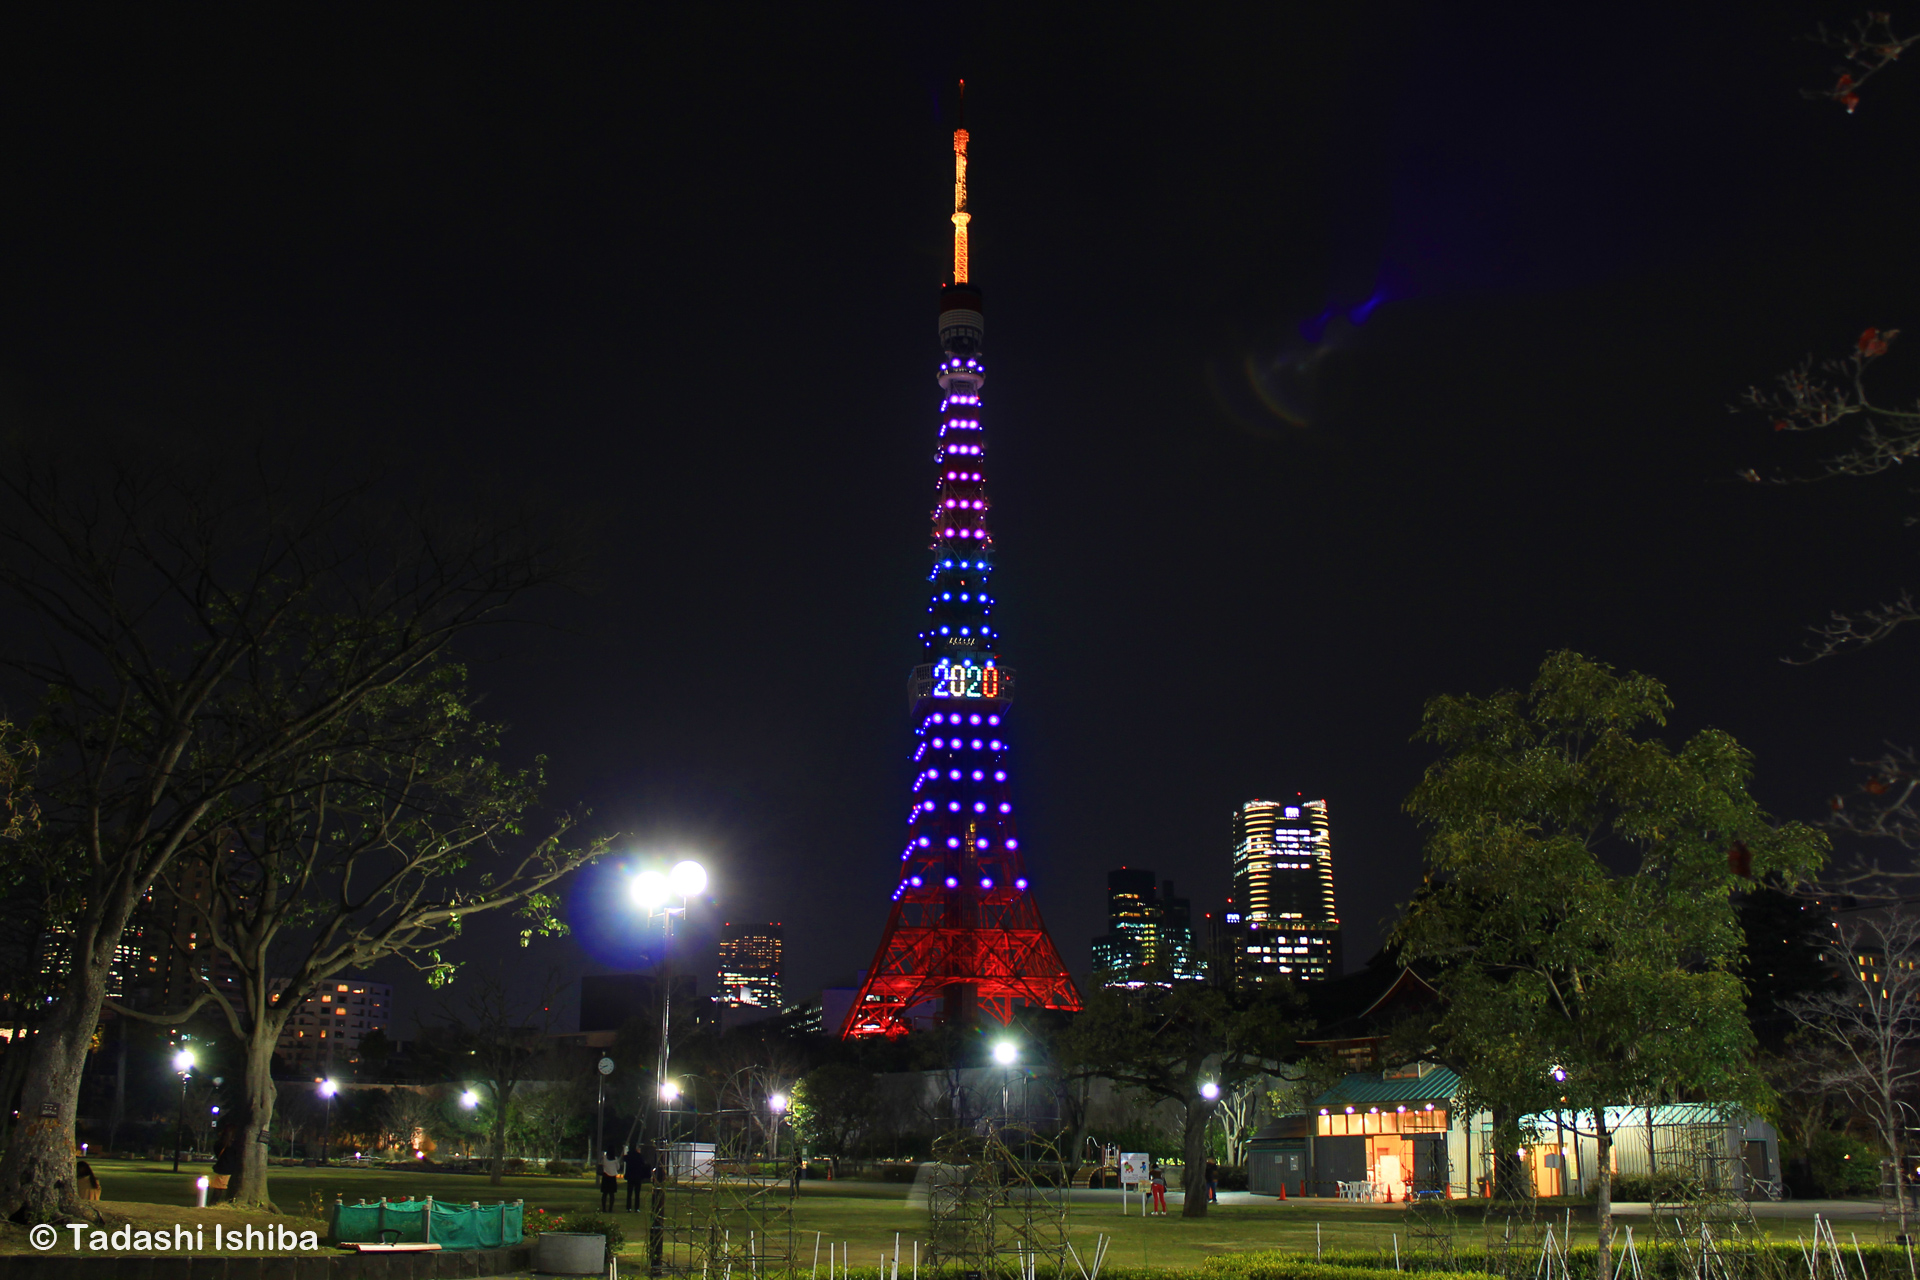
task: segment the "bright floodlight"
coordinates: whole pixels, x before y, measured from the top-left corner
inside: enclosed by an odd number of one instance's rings
[[[323,1079],[319,1085],[319,1091],[322,1096],[329,1097],[334,1096],[337,1092],[337,1085],[330,1079]]]
[[[176,1054],[173,1060],[174,1070],[183,1073],[191,1071],[195,1064],[195,1059],[191,1050],[183,1049]]]
[[[460,1100],[462,1106],[470,1109],[476,1107],[479,1101],[479,1095],[474,1091],[469,1089],[464,1091],[461,1095]]]
[[[1220,1091],[1218,1084],[1209,1080],[1200,1086],[1200,1093],[1203,1098],[1210,1101],[1215,1100],[1219,1097]]]
[[[683,860],[673,866],[667,875],[673,894],[684,899],[697,896],[704,891],[708,882],[707,872],[699,863],[689,860]]]
[[[679,1086],[674,1082],[669,1080],[661,1084],[659,1091],[661,1099],[668,1103],[674,1102],[680,1095]]]
[[[768,1102],[770,1110],[776,1114],[783,1113],[789,1108],[789,1098],[783,1093],[774,1093],[769,1096]]]
[[[1003,1041],[996,1044],[993,1049],[993,1059],[1002,1066],[1010,1066],[1018,1059],[1018,1046],[1010,1041]]]
[[[665,903],[670,893],[670,887],[666,876],[654,869],[638,873],[630,883],[630,892],[635,903],[649,912],[656,910]]]

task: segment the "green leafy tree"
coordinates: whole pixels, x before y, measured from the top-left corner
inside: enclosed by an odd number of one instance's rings
[[[1183,1217],[1204,1218],[1208,1208],[1204,1175],[1208,1131],[1220,1097],[1230,1095],[1298,1053],[1296,1038],[1300,1028],[1297,1002],[1290,988],[1276,983],[1235,987],[1220,977],[1197,981],[1147,981],[1136,987],[1104,987],[1094,990],[1071,1028],[1072,1056],[1111,1080],[1182,1107]],[[1209,973],[1223,974],[1227,966],[1209,965]]]
[[[1676,1090],[1696,1091],[1716,1101],[1758,1104],[1762,1094],[1740,976],[1742,933],[1733,898],[1752,876],[1790,882],[1815,872],[1825,856],[1826,838],[1803,825],[1772,823],[1747,793],[1752,758],[1728,734],[1704,729],[1675,750],[1643,731],[1664,726],[1670,701],[1659,682],[1640,674],[1621,675],[1574,652],[1550,654],[1529,691],[1435,698],[1426,705],[1419,736],[1442,750],[1407,803],[1426,828],[1427,883],[1393,936],[1407,957],[1441,961],[1437,985],[1448,1001],[1435,1032],[1442,1053],[1463,1067],[1468,1102],[1511,1114],[1564,1104],[1593,1117],[1600,1170],[1611,1167],[1605,1108]],[[1610,1275],[1610,1181],[1598,1180],[1599,1276]]]
[[[828,1063],[809,1071],[795,1087],[791,1103],[791,1119],[796,1134],[810,1152],[839,1156],[851,1156],[875,1121],[877,1110],[876,1079],[873,1073],[846,1064]]]

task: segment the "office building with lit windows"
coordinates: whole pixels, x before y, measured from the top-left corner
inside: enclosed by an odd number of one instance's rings
[[[361,1041],[376,1030],[386,1033],[390,1025],[391,984],[352,979],[327,981],[289,1016],[276,1043],[276,1054],[295,1071],[321,1076],[343,1073],[358,1061]],[[290,980],[273,978],[269,991],[276,1004]]]
[[[779,1011],[783,1004],[782,980],[783,926],[779,923],[737,924],[723,923],[719,943],[718,1004],[729,1009],[752,1008]]]
[[[1323,799],[1286,802],[1250,800],[1233,817],[1233,904],[1240,918],[1234,922],[1233,949],[1238,980],[1255,982],[1281,979],[1309,981],[1336,976],[1343,972],[1340,927],[1335,903],[1327,801]]]
[[[1149,976],[1185,980],[1203,976],[1194,951],[1190,900],[1176,896],[1172,880],[1157,881],[1153,870],[1124,868],[1108,872],[1108,933],[1092,941],[1093,970],[1109,985],[1127,984]]]

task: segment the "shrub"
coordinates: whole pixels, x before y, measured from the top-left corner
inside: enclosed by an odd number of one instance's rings
[[[1239,1191],[1248,1191],[1248,1170],[1243,1166],[1221,1166],[1218,1172],[1218,1186],[1220,1190]]]
[[[1660,1201],[1670,1203],[1696,1198],[1701,1188],[1697,1177],[1683,1177],[1677,1172],[1662,1171],[1652,1178],[1636,1175],[1621,1176],[1617,1174],[1612,1177],[1612,1197],[1615,1201],[1632,1202],[1646,1202],[1657,1197]]]
[[[1309,1254],[1287,1250],[1262,1250],[1246,1253],[1209,1256],[1202,1261],[1198,1273],[1207,1280],[1378,1280],[1398,1274],[1390,1264],[1383,1268],[1376,1257],[1360,1265],[1340,1265],[1314,1261]],[[1493,1280],[1492,1273],[1477,1271],[1429,1271],[1420,1273],[1429,1280]]]
[[[582,1171],[582,1166],[578,1163],[565,1160],[550,1160],[546,1163],[545,1171],[548,1175],[559,1177],[578,1177]]]
[[[918,1164],[890,1164],[882,1166],[879,1177],[883,1183],[914,1183],[918,1172]]]
[[[605,1262],[610,1264],[625,1243],[624,1230],[615,1218],[598,1214],[584,1214],[566,1217],[564,1226],[558,1228],[550,1227],[546,1229],[583,1234],[601,1234],[605,1236],[606,1246]]]
[[[1882,1178],[1881,1159],[1876,1148],[1848,1134],[1824,1131],[1814,1135],[1808,1150],[1809,1172],[1817,1192],[1823,1197],[1838,1197],[1871,1195],[1878,1191]]]
[[[523,1174],[526,1170],[526,1162],[523,1158],[515,1157],[509,1157],[503,1161],[503,1172],[507,1174]]]

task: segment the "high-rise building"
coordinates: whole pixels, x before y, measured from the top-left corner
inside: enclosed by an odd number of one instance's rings
[[[779,923],[739,924],[723,923],[719,944],[718,1002],[725,1008],[756,1008],[776,1012],[783,1006],[782,981],[783,926]]]
[[[1336,976],[1342,972],[1341,936],[1333,885],[1328,808],[1326,800],[1279,802],[1253,799],[1236,811],[1233,822],[1233,903],[1240,915],[1234,937],[1235,967],[1241,981],[1262,981],[1285,977],[1299,982]]]
[[[1013,816],[1008,718],[1015,687],[1013,672],[1001,662],[1000,635],[991,622],[993,595],[981,391],[984,381],[982,292],[969,278],[967,181],[969,133],[962,126],[954,131],[954,280],[941,288],[939,332],[944,352],[936,375],[944,394],[936,448],[927,619],[920,637],[923,661],[910,675],[915,771],[891,912],[878,950],[840,1029],[842,1036],[899,1035],[935,1016],[953,1025],[971,1025],[980,1009],[1007,1023],[1020,1004],[1077,1010],[1081,999],[1035,905]]]
[[[358,1060],[361,1041],[375,1030],[385,1033],[390,1025],[391,985],[357,979],[335,980],[323,983],[320,990],[308,996],[288,1018],[276,1043],[276,1053],[296,1071],[323,1076],[343,1072]],[[290,980],[278,977],[270,982],[269,990],[276,1003]]]
[[[1186,980],[1203,976],[1194,951],[1190,900],[1176,896],[1172,880],[1157,881],[1152,870],[1124,868],[1108,873],[1108,933],[1092,941],[1093,967],[1111,986],[1151,978]]]
[[[238,969],[227,955],[213,945],[201,913],[213,897],[206,863],[193,858],[174,861],[167,879],[149,886],[117,941],[105,993],[108,998],[142,1010],[175,1010],[183,1008],[209,987],[231,994],[242,985]],[[49,920],[41,938],[37,964],[42,981],[51,984],[63,983],[69,971],[74,933],[64,916]]]

